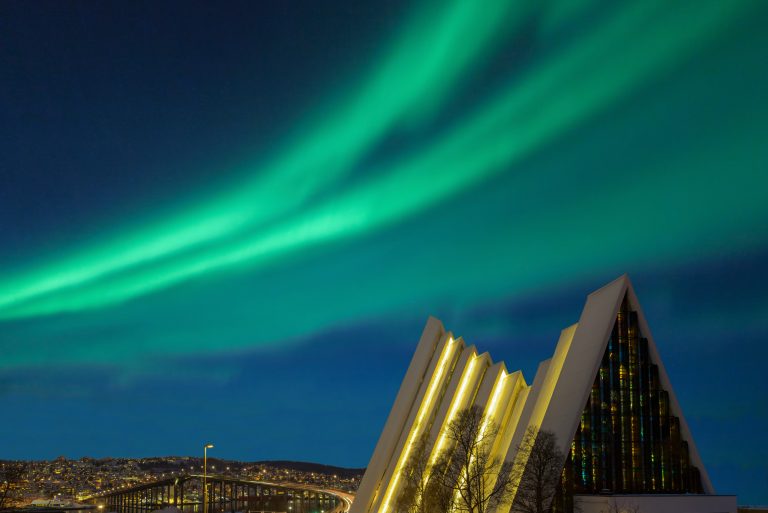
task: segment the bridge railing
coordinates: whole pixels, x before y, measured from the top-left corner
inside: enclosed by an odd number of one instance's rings
[[[207,477],[208,491],[208,513],[245,513],[268,512],[305,513],[337,513],[346,511],[348,505],[338,494],[306,485],[292,484],[285,484],[245,480],[227,476],[213,475]],[[189,474],[100,493],[88,499],[90,503],[102,506],[105,511],[117,513],[149,513],[173,506],[183,513],[203,513],[202,475]]]

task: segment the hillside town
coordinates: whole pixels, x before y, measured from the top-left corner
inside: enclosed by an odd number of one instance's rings
[[[203,473],[203,458],[187,457],[158,457],[134,459],[124,458],[108,458],[98,459],[87,457],[72,460],[62,456],[50,461],[0,461],[0,496],[8,489],[3,507],[17,507],[45,503],[50,500],[75,503],[86,500],[95,494],[146,483],[178,475]],[[231,461],[208,458],[208,474],[221,475],[245,480],[310,485],[321,488],[355,492],[365,469],[348,469],[309,463],[283,461],[269,462],[247,462]]]

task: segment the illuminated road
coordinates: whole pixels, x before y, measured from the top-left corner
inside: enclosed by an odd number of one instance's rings
[[[329,494],[335,496],[340,499],[339,505],[328,513],[345,513],[349,511],[355,496],[349,493],[334,489],[325,489],[314,487],[310,485],[298,483],[284,482],[279,483],[275,482],[261,481],[243,480],[237,479],[238,482],[259,485],[263,485],[304,490],[319,493]],[[223,475],[208,474],[207,479],[214,479],[227,480],[233,478]],[[202,479],[203,476],[199,474],[192,474],[191,477],[196,477]]]
[[[327,493],[335,494],[342,499],[342,503],[343,509],[339,510],[343,512],[348,512],[351,508],[352,503],[354,499],[354,495],[348,493],[335,490],[323,490]]]

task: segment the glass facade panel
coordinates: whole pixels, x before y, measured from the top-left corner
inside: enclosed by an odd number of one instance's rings
[[[699,470],[690,464],[688,444],[681,436],[679,418],[671,414],[669,406],[669,395],[660,385],[658,368],[649,357],[648,342],[640,332],[636,312],[631,310],[625,296],[613,328],[606,350],[576,431],[553,505],[553,512],[573,512],[572,494],[627,493],[703,493]]]

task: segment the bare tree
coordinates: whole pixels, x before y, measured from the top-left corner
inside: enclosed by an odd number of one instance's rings
[[[513,464],[504,462],[500,457],[492,455],[493,445],[499,432],[497,424],[491,419],[485,416],[477,405],[458,413],[456,418],[447,426],[445,434],[449,450],[442,460],[441,467],[441,485],[451,499],[454,511],[468,513],[484,513],[497,507],[501,504],[511,500],[513,492]]]
[[[0,508],[7,507],[10,502],[15,498],[14,493],[23,480],[26,473],[26,464],[19,462],[4,462],[0,468]]]
[[[433,445],[430,443],[428,433],[424,433],[413,446],[410,457],[402,469],[400,476],[401,483],[400,492],[396,500],[395,509],[398,513],[435,513],[449,510],[447,492],[441,485],[441,477],[444,472],[442,458],[435,462],[430,462]]]
[[[564,456],[557,446],[555,434],[549,431],[540,431],[534,426],[529,426],[519,446],[515,466],[515,471],[520,477],[512,508],[513,513],[545,513],[550,510],[552,501],[559,483],[563,468]]]
[[[607,510],[601,510],[601,513],[640,513],[640,507],[635,503],[631,503],[617,502],[615,498],[612,498],[608,503]]]

